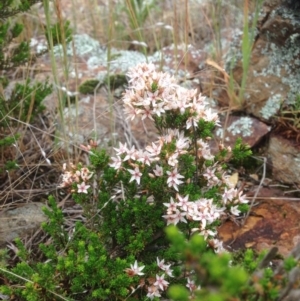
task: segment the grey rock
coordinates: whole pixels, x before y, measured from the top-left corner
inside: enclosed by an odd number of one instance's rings
[[[8,210],[3,210],[0,214],[1,225],[0,228],[0,247],[4,247],[7,243],[18,237],[23,237],[28,234],[32,234],[34,231],[38,230],[41,225],[41,223],[47,221],[47,217],[43,213],[42,209],[46,205],[42,203],[28,203],[14,209]]]

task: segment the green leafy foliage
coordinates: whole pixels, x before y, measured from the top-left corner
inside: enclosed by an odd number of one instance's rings
[[[3,154],[5,150],[6,149],[11,146],[16,142],[20,135],[17,134],[12,136],[7,136],[2,139],[0,139],[0,153],[2,153]],[[6,171],[10,171],[18,168],[18,165],[16,161],[14,160],[6,160],[8,161],[4,162],[4,166],[1,168],[0,169],[0,176],[1,174],[1,173],[5,173]]]
[[[28,42],[22,42],[10,50],[8,55],[8,47],[11,43],[13,39],[18,37],[21,33],[23,29],[22,25],[17,23],[12,25],[8,22],[2,23],[0,21],[0,70],[8,70],[20,65],[26,62],[30,59],[30,51]]]
[[[190,240],[186,240],[182,233],[172,226],[166,229],[167,235],[171,242],[172,248],[182,255],[181,260],[185,263],[184,270],[190,277],[190,281],[188,286],[189,290],[184,286],[176,284],[172,285],[168,291],[168,296],[173,300],[187,301],[191,299],[198,301],[207,300],[245,300],[249,301],[260,300],[273,301],[278,300],[279,296],[288,295],[291,284],[299,281],[299,277],[294,275],[299,272],[299,261],[292,255],[283,260],[282,264],[278,268],[273,268],[269,265],[271,260],[276,254],[274,251],[257,253],[250,249],[242,250],[236,253],[230,254],[229,253],[217,254],[206,248],[205,240],[197,235],[192,236]]]
[[[2,293],[11,294],[12,292],[22,300],[52,300],[54,294],[59,299],[76,294],[77,298],[83,295],[85,300],[120,300],[128,294],[128,288],[133,280],[124,273],[125,268],[133,261],[132,257],[111,259],[101,239],[101,234],[86,228],[82,223],[77,223],[71,234],[64,230],[64,221],[62,211],[58,209],[54,199],[50,197],[49,202],[51,209],[45,208],[45,212],[49,219],[49,223],[44,224],[43,228],[51,237],[51,244],[41,244],[40,248],[47,260],[43,262],[37,262],[18,240],[17,245],[19,250],[18,255],[22,260],[17,266],[12,269],[10,273],[6,273],[7,277],[13,282],[22,282],[25,286],[11,290],[3,285],[0,289]],[[86,290],[93,292],[88,295],[85,294]],[[74,298],[67,298],[68,301]]]
[[[0,18],[3,20],[16,15],[22,12],[24,12],[30,9],[31,6],[36,3],[41,2],[41,0],[23,0],[19,1],[11,0],[2,0],[0,4]]]
[[[41,1],[42,0],[24,0],[20,1],[10,0],[2,0],[0,6],[0,70],[9,70],[27,62],[31,59],[31,55],[29,46],[29,42],[24,41],[12,47],[11,44],[14,39],[19,37],[23,30],[23,25],[19,23],[15,22],[10,19],[6,21],[7,19],[16,15],[22,12],[28,11],[32,5]]]
[[[284,269],[288,272],[289,272],[298,265],[298,263],[296,259],[292,256],[287,257],[284,261]]]
[[[42,112],[45,108],[43,101],[47,95],[49,95],[52,91],[52,86],[47,83],[31,83],[29,79],[23,84],[16,83],[16,84],[8,100],[1,96],[0,97],[0,109],[1,113],[0,126],[6,127],[20,120],[24,122],[31,122],[36,115]]]
[[[247,164],[247,161],[252,154],[252,152],[249,146],[248,145],[243,143],[241,138],[237,138],[237,139],[233,148],[232,151],[233,158],[232,159],[233,163],[238,165],[240,166],[244,164]]]
[[[230,257],[229,253],[217,254],[207,249],[207,245],[203,237],[196,235],[192,236],[190,240],[186,241],[183,235],[174,227],[168,227],[166,231],[169,239],[170,239],[174,248],[184,256],[183,260],[186,266],[186,273],[190,274],[190,278],[193,279],[194,288],[195,300],[229,300],[230,297],[236,297],[241,292],[243,287],[246,283],[248,278],[247,272],[242,268],[237,266],[229,268]],[[190,295],[187,290],[182,287],[175,286],[170,288],[169,293],[172,300],[189,300]],[[198,286],[203,288],[199,290],[195,290]]]
[[[72,37],[72,30],[70,27],[70,21],[67,20],[62,24],[58,22],[53,25],[48,29],[45,32],[45,33],[49,46],[54,45],[65,43],[69,43],[71,41]]]
[[[20,135],[19,134],[15,134],[17,135],[9,136],[4,137],[6,138],[0,139],[0,147],[6,147],[10,146],[14,143],[15,143],[17,139],[18,139]]]
[[[18,165],[16,161],[12,161],[8,160],[9,161],[6,161],[4,168],[4,170],[9,171],[13,170],[18,168]],[[0,171],[1,172],[2,172],[1,168]]]

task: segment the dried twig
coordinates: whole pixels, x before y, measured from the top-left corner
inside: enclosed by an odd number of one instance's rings
[[[256,190],[255,194],[252,199],[249,210],[248,211],[242,223],[243,226],[246,222],[250,214],[250,213],[255,201],[256,200],[261,187],[263,186],[264,181],[266,177],[266,168],[267,158],[265,157],[263,157],[263,162],[264,160],[263,167],[263,172],[262,177],[260,181],[259,185]]]

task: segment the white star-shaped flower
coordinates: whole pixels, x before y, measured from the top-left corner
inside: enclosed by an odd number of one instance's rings
[[[90,188],[90,185],[86,185],[85,182],[80,183],[82,184],[77,184],[78,191],[76,192],[80,193],[84,193],[86,194],[88,193],[87,189]]]

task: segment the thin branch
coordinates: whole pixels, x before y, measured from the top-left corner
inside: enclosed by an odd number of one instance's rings
[[[266,177],[266,168],[267,158],[265,157],[263,157],[263,162],[264,160],[263,167],[263,174],[254,196],[253,197],[251,202],[250,207],[246,215],[244,220],[243,220],[242,224],[243,226],[246,222],[247,218],[248,218],[255,201],[256,200],[261,187],[263,186],[264,181]]]

